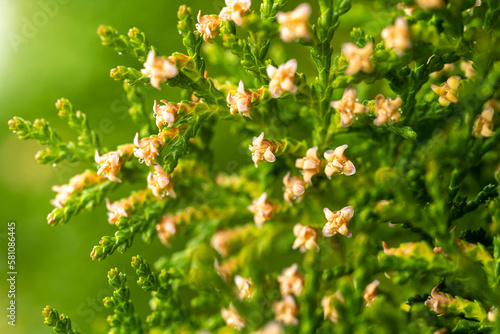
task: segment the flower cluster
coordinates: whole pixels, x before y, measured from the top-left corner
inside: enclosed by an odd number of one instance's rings
[[[142,74],[150,78],[151,85],[159,90],[161,89],[160,84],[168,79],[175,77],[178,73],[178,68],[171,61],[166,59],[162,57],[156,57],[155,53],[152,49],[148,54],[146,62],[144,64],[144,69],[141,70]]]
[[[258,199],[253,200],[252,205],[248,206],[248,210],[254,213],[254,221],[257,227],[262,227],[263,223],[271,218],[276,209],[275,205],[271,203],[271,202],[267,200],[267,194],[263,193]]]
[[[430,86],[433,91],[439,96],[439,103],[443,106],[447,106],[451,103],[457,103],[458,101],[457,97],[458,93],[458,89],[461,79],[459,76],[452,76],[445,82],[442,85],[438,86],[431,84]]]
[[[264,139],[264,131],[258,137],[254,137],[252,141],[252,145],[249,145],[249,149],[252,153],[252,159],[254,163],[256,168],[258,167],[258,163],[264,161],[273,162],[277,159],[274,154],[277,146],[274,142],[266,139]]]
[[[63,208],[70,197],[78,193],[87,186],[100,183],[104,180],[104,178],[93,172],[87,170],[84,173],[76,175],[70,179],[69,183],[64,185],[58,186],[56,185],[52,187],[53,191],[57,192],[55,199],[51,200],[50,203],[57,208]]]

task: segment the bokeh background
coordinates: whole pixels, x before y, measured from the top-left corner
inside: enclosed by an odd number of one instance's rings
[[[46,118],[64,139],[72,139],[72,133],[64,123],[58,119],[54,103],[61,97],[67,97],[76,108],[87,113],[92,127],[99,132],[103,145],[113,148],[120,144],[132,141],[136,131],[127,115],[127,103],[120,83],[108,77],[110,69],[119,65],[141,67],[137,61],[117,55],[112,49],[102,46],[96,32],[100,24],[111,25],[122,33],[135,26],[142,30],[163,55],[184,50],[176,26],[176,11],[183,2],[203,14],[218,13],[224,5],[223,0],[127,0],[113,1],[89,0],[0,0],[0,158],[0,201],[1,205],[0,242],[1,293],[0,298],[0,333],[52,333],[52,329],[43,325],[42,310],[48,303],[71,317],[75,328],[85,333],[105,333],[107,329],[106,317],[109,313],[102,307],[102,298],[110,294],[105,273],[112,267],[117,267],[134,280],[135,275],[130,266],[131,257],[138,253],[152,262],[168,250],[157,241],[147,246],[138,238],[133,247],[124,254],[115,254],[101,262],[93,262],[88,254],[103,235],[112,235],[115,229],[108,224],[104,206],[91,213],[81,214],[64,226],[51,227],[46,224],[46,216],[53,209],[49,202],[54,196],[51,186],[65,184],[72,176],[95,166],[82,164],[38,165],[33,156],[41,148],[35,141],[21,141],[8,130],[7,121],[16,115],[25,119]],[[6,274],[7,247],[6,242],[8,221],[16,221],[17,254],[16,328],[8,326],[6,318],[8,304]],[[336,52],[340,52],[340,45],[349,39],[349,33],[354,26],[363,26],[368,33],[378,37],[389,18],[369,11],[357,4],[343,21],[335,39]],[[213,146],[217,147],[216,162],[221,170],[233,169],[240,162],[250,163],[250,156],[242,153],[236,141],[226,140],[232,136],[225,124],[220,124]],[[306,49],[298,44],[283,45],[283,51],[299,59],[299,71],[306,73],[311,80],[314,72]],[[141,315],[148,315],[148,294],[140,291],[136,284],[130,284],[136,308]],[[176,100],[177,90],[165,89],[160,92],[151,92],[150,100],[163,98]],[[289,1],[287,10],[293,9],[301,1]],[[121,197],[119,193],[111,196],[112,201]]]

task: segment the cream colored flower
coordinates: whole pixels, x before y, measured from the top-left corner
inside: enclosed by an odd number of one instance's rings
[[[352,175],[356,173],[356,169],[354,165],[350,159],[346,156],[345,156],[344,152],[348,145],[343,145],[338,147],[334,150],[328,150],[324,153],[324,157],[327,161],[327,164],[325,168],[325,172],[328,178],[331,179],[331,176],[335,173],[343,174],[348,176]]]
[[[342,126],[347,127],[352,123],[355,114],[366,112],[370,109],[367,107],[357,102],[358,100],[355,88],[347,88],[344,92],[341,100],[331,102],[331,106],[339,111],[341,119]]]
[[[222,10],[219,15],[220,19],[233,21],[236,24],[241,26],[243,21],[242,16],[243,14],[250,10],[251,0],[225,0],[226,6]]]
[[[491,322],[495,322],[497,318],[498,314],[498,310],[496,306],[492,306],[489,310],[487,316],[488,320]]]
[[[229,249],[230,251],[229,242],[230,240],[237,236],[237,232],[233,230],[220,230],[215,233],[211,239],[210,243],[211,245],[221,256],[226,257],[229,255]]]
[[[57,192],[55,199],[51,200],[50,203],[57,208],[61,208],[65,206],[66,202],[71,195],[72,195],[75,190],[71,184],[63,184],[65,185],[58,186],[56,185],[52,186],[52,190],[56,192]]]
[[[238,275],[236,275],[234,279],[235,284],[238,290],[238,294],[239,298],[243,300],[244,299],[251,298],[253,288],[252,290],[253,283],[251,279],[246,279]]]
[[[282,295],[289,295],[293,294],[300,297],[303,288],[304,280],[303,276],[297,272],[298,266],[297,264],[293,264],[293,265],[287,268],[283,269],[282,274],[278,276],[278,281],[280,285],[280,290]]]
[[[270,79],[269,86],[269,90],[274,98],[279,97],[285,92],[297,93],[297,88],[294,84],[294,78],[296,71],[297,67],[297,63],[295,59],[291,59],[284,64],[282,64],[277,68],[271,65],[267,65],[267,74]]]
[[[278,22],[280,25],[280,31],[281,39],[285,42],[290,42],[297,38],[306,40],[310,39],[310,35],[308,29],[308,21],[311,14],[311,6],[307,3],[303,3],[290,12],[278,12],[276,17]]]
[[[342,51],[348,60],[349,64],[345,72],[346,75],[353,75],[361,71],[366,73],[370,73],[374,71],[374,64],[371,62],[370,57],[373,52],[373,43],[369,42],[362,48],[357,47],[354,43],[347,43],[342,46]]]
[[[352,217],[354,212],[353,207],[348,206],[338,211],[333,212],[327,208],[323,209],[327,222],[324,227],[322,232],[325,237],[330,237],[338,233],[339,233],[349,238],[353,235],[348,231],[348,225]]]
[[[230,326],[240,330],[245,326],[245,323],[243,319],[239,314],[232,304],[231,303],[228,309],[222,309],[221,311],[221,315],[225,322],[227,326]]]
[[[139,160],[140,163],[145,162],[146,165],[151,166],[153,165],[153,159],[159,155],[160,151],[164,144],[160,137],[155,135],[148,137],[139,140],[139,133],[137,133],[134,139],[134,144],[137,148],[134,148],[134,154]]]
[[[115,151],[104,154],[100,157],[97,149],[95,152],[95,162],[99,164],[99,168],[97,174],[106,176],[110,181],[122,182],[115,175],[120,171],[123,161],[120,152]]]
[[[375,107],[374,107],[377,117],[374,121],[374,125],[381,125],[386,123],[390,120],[398,122],[401,116],[400,109],[402,102],[401,96],[400,98],[399,94],[395,100],[389,99],[391,98],[386,99],[383,95],[379,94],[375,98]]]
[[[254,221],[258,228],[262,227],[263,223],[271,218],[275,210],[275,206],[267,200],[267,194],[263,193],[258,199],[253,200],[252,205],[248,206],[248,210],[254,213]]]
[[[284,176],[283,182],[285,187],[284,194],[284,199],[291,205],[293,205],[293,200],[299,202],[302,200],[305,190],[306,182],[301,178],[296,176],[290,177],[290,171]]]
[[[431,73],[430,76],[434,78],[437,78],[446,73],[449,72],[453,71],[455,69],[455,65],[451,63],[449,64],[445,64],[441,70]]]
[[[426,10],[431,9],[440,9],[445,8],[446,4],[444,1],[445,0],[416,0],[417,3],[419,7]]]
[[[474,125],[472,133],[476,138],[483,137],[489,137],[493,136],[494,132],[492,131],[493,127],[493,119],[494,111],[493,107],[486,107],[482,112],[476,119]]]
[[[160,84],[163,82],[167,81],[167,79],[175,77],[178,73],[177,67],[170,61],[162,57],[155,57],[155,54],[153,50],[150,50],[148,54],[146,62],[144,64],[144,69],[141,70],[141,73],[150,78],[151,85],[156,88],[160,90],[161,89]]]
[[[272,321],[268,323],[262,328],[257,331],[256,331],[251,334],[284,334],[284,330],[280,324],[276,322]]]
[[[321,303],[321,307],[322,305],[324,315],[324,319],[329,319],[332,323],[337,324],[339,317],[339,315],[337,311],[334,307],[334,299],[338,300],[342,303],[344,303],[344,299],[342,295],[338,289],[333,295],[323,297]]]
[[[264,139],[264,131],[257,137],[253,137],[252,144],[253,145],[249,145],[249,149],[252,153],[252,159],[254,163],[256,168],[258,167],[258,162],[266,161],[270,162],[274,162],[276,159],[274,153],[276,149],[276,144],[270,140]]]
[[[429,299],[425,301],[425,305],[429,307],[435,312],[438,314],[445,314],[447,309],[442,307],[450,304],[455,300],[451,296],[446,294],[442,292],[437,292],[438,285],[432,289],[430,298]]]
[[[244,116],[251,118],[250,113],[252,106],[252,99],[254,96],[251,91],[244,89],[244,84],[242,80],[240,80],[238,88],[236,93],[232,96],[230,91],[227,96],[227,101],[230,105],[230,111],[233,116],[236,116],[236,112],[238,112]]]
[[[308,149],[304,158],[297,159],[295,165],[298,168],[303,169],[304,182],[312,184],[311,180],[313,176],[320,172],[321,166],[321,162],[317,155],[318,147],[313,147]]]
[[[397,5],[397,9],[402,10],[403,10],[406,15],[412,17],[413,13],[413,11],[418,7],[414,6],[407,6],[406,4],[402,3],[398,3]]]
[[[462,60],[460,64],[460,68],[464,73],[466,78],[470,79],[474,79],[477,75],[477,71],[475,70],[473,66],[473,62],[471,61],[466,60]]]
[[[307,250],[314,250],[319,251],[319,247],[317,244],[317,233],[315,229],[310,226],[304,226],[300,224],[296,224],[293,229],[293,232],[296,238],[292,247],[294,249],[300,248],[301,253]]]
[[[172,126],[176,118],[179,109],[176,105],[172,104],[165,100],[160,101],[165,105],[158,105],[155,99],[153,109],[155,114],[156,122],[157,127],[161,130],[165,124],[168,124],[168,128]]]
[[[220,20],[219,16],[215,15],[207,15],[201,16],[201,10],[200,10],[197,17],[198,23],[196,24],[196,28],[199,34],[202,35],[205,42],[212,43],[211,39],[215,38],[219,34]]]
[[[378,280],[376,280],[371,283],[367,285],[364,291],[363,295],[363,299],[366,301],[367,305],[370,305],[377,296],[377,288],[380,283]]]
[[[482,1],[480,0],[476,0],[476,1],[473,7],[470,8],[466,10],[471,16],[473,15],[474,11],[475,8],[480,6],[482,5]]]
[[[298,314],[299,309],[293,297],[289,295],[285,295],[282,301],[275,302],[273,305],[273,309],[275,314],[275,319],[289,325],[291,324],[295,325],[298,324],[298,320],[296,317]]]
[[[382,30],[381,35],[384,41],[387,48],[394,48],[395,52],[400,56],[402,56],[405,50],[409,49],[412,44],[410,40],[410,32],[406,20],[401,16],[396,19],[394,26],[387,27]]]
[[[106,179],[102,177],[95,173],[87,170],[83,173],[73,176],[69,181],[69,183],[61,186],[54,185],[52,188],[53,191],[57,192],[55,199],[50,201],[51,204],[57,208],[61,208],[65,206],[66,202],[70,196],[76,193],[81,191],[87,184],[96,184]]]
[[[121,200],[111,203],[107,197],[106,199],[106,205],[108,212],[107,214],[108,218],[108,222],[111,224],[116,224],[122,216],[127,218],[129,217],[129,213],[127,212],[128,202],[127,200]]]
[[[150,172],[147,177],[148,187],[152,192],[155,197],[162,198],[169,196],[173,198],[177,198],[175,192],[174,192],[170,174],[166,174],[162,167],[158,164],[154,164],[153,166],[155,170],[154,172]]]
[[[161,242],[165,245],[170,247],[169,239],[175,235],[177,230],[176,226],[177,222],[177,218],[175,216],[167,215],[163,215],[162,219],[160,223],[156,224],[156,230],[159,238]]]
[[[439,96],[439,103],[443,106],[447,106],[451,103],[457,103],[458,101],[457,97],[459,84],[461,79],[459,76],[452,76],[444,83],[439,87],[435,85],[431,84],[430,86],[433,91]]]

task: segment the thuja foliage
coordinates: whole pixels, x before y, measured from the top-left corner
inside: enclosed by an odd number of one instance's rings
[[[8,125],[22,139],[34,139],[46,147],[35,156],[40,163],[96,162],[96,168],[72,177],[66,185],[55,186],[54,210],[47,216],[50,226],[66,224],[73,216],[91,210],[106,201],[109,222],[116,227],[115,235],[103,236],[90,253],[93,260],[101,260],[117,252],[123,253],[135,242],[162,242],[166,246],[153,265],[138,255],[131,260],[141,288],[151,295],[151,313],[144,320],[137,314],[130,293],[126,274],[112,268],[107,276],[114,293],[103,301],[109,311],[109,333],[253,332],[258,333],[455,333],[499,332],[500,258],[499,139],[498,120],[500,75],[500,1],[448,0],[361,1],[355,5],[388,19],[379,36],[371,36],[354,26],[348,43],[337,43],[335,32],[352,5],[350,0],[322,0],[292,8],[283,0],[264,0],[260,6],[247,0],[227,0],[220,13],[200,13],[184,5],[179,8],[177,26],[186,49],[166,56],[146,39],[146,34],[134,27],[124,34],[107,25],[98,28],[102,44],[138,60],[135,67],[119,66],[111,70],[111,77],[122,83],[130,104],[129,113],[137,128],[130,131],[130,141],[116,148],[102,147],[85,114],[76,110],[66,98],[55,103],[60,115],[77,134],[76,140],[66,142],[43,118],[30,122],[15,116]],[[248,153],[248,163],[233,171],[222,170],[213,162],[214,152],[226,148],[211,144],[221,120],[231,120],[231,141],[239,142]],[[45,323],[59,333],[74,333],[69,318],[48,307],[44,311]],[[148,101],[148,87],[165,90],[174,87],[183,89],[176,100]],[[111,203],[106,197],[125,183],[134,186],[129,196]],[[310,52],[311,59],[295,58],[289,47]],[[299,71],[309,63],[317,69],[311,78]]]

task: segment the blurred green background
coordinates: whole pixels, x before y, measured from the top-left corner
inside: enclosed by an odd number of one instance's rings
[[[0,333],[52,333],[52,329],[43,325],[42,310],[48,303],[71,317],[75,328],[85,333],[103,333],[107,331],[106,314],[101,299],[110,294],[105,273],[112,267],[117,267],[134,280],[135,275],[129,264],[132,256],[139,253],[152,262],[168,250],[157,241],[148,247],[138,238],[133,247],[124,254],[116,254],[101,262],[93,262],[88,254],[103,235],[113,235],[114,227],[108,224],[104,205],[92,213],[84,213],[71,220],[69,224],[53,228],[47,225],[45,217],[53,209],[49,202],[55,195],[50,186],[65,184],[73,176],[95,166],[79,164],[61,164],[55,167],[37,164],[33,157],[41,147],[34,141],[21,141],[8,130],[7,121],[16,115],[25,119],[46,118],[64,139],[71,139],[72,133],[58,118],[54,103],[61,97],[67,97],[76,108],[87,113],[92,127],[99,132],[103,146],[113,148],[120,144],[132,141],[136,131],[126,113],[127,105],[121,84],[108,77],[110,69],[118,65],[140,67],[136,61],[116,54],[112,49],[101,46],[96,30],[100,24],[111,25],[122,33],[135,26],[144,31],[162,55],[184,50],[176,26],[176,11],[183,2],[192,7],[194,13],[201,9],[203,14],[218,13],[225,3],[221,0],[196,1],[176,0],[130,0],[112,1],[90,0],[0,0],[0,76],[2,80],[0,95],[1,107],[0,126],[0,192],[2,207],[0,231],[1,251],[1,311]],[[16,221],[17,255],[16,327],[7,326],[7,320],[6,239],[8,221]],[[374,14],[359,6],[355,7],[343,21],[335,39],[335,52],[339,52],[341,43],[347,41],[351,27],[363,25],[369,33],[377,37],[389,18]],[[235,153],[240,155],[239,159],[251,159],[237,152],[237,146],[227,146],[229,132],[222,126],[214,145],[226,145],[216,160],[223,170]],[[311,80],[314,72],[306,49],[298,44],[285,45],[286,53],[305,61],[299,62],[299,71],[305,72]],[[140,291],[136,284],[130,284],[135,305],[141,315],[148,315],[148,294]],[[147,99],[162,98],[177,100],[175,89],[165,89],[160,92],[153,92]],[[301,1],[289,1],[287,11],[292,9]],[[111,200],[119,199],[120,194],[111,194]]]

